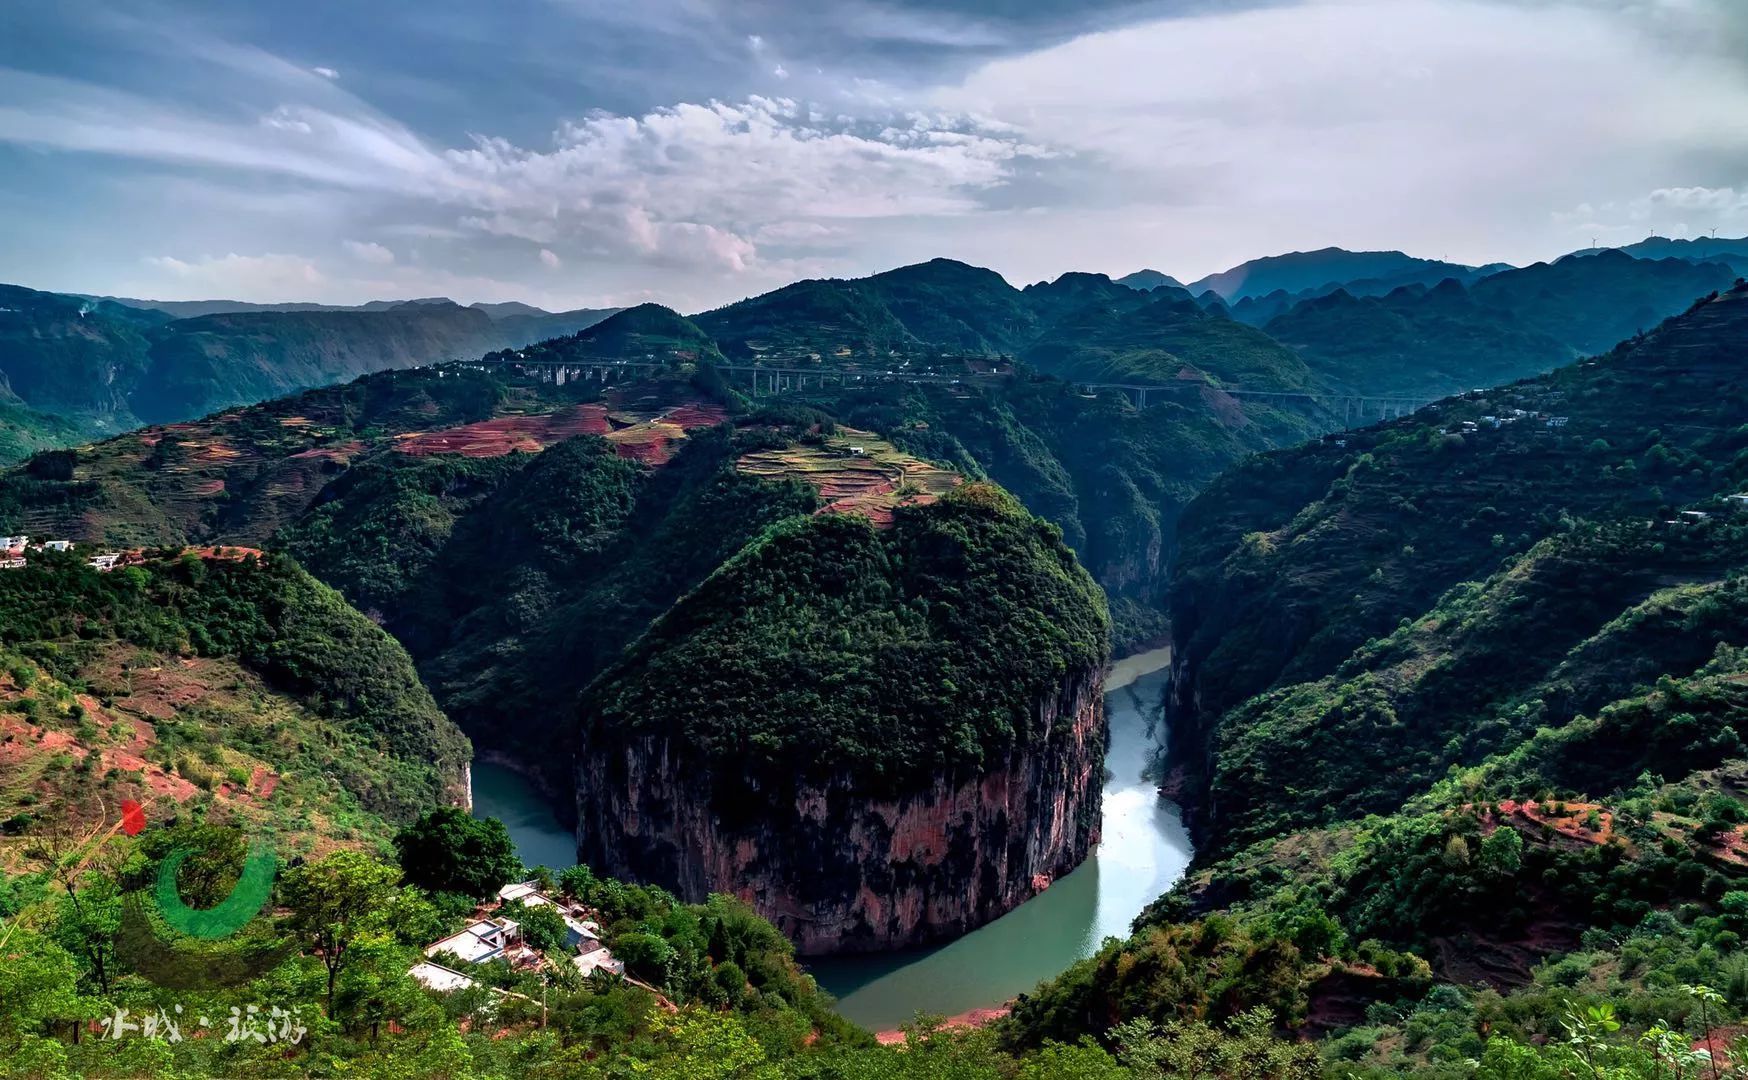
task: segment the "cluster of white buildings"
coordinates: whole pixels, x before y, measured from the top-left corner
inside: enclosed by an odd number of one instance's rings
[[[48,540],[31,545],[29,535],[15,535],[0,536],[0,569],[20,569],[28,565],[27,551],[44,551],[65,552],[72,549],[74,542],[65,540]]]
[[[541,891],[534,881],[506,885],[499,891],[493,914],[473,920],[459,932],[428,945],[423,951],[427,959],[411,968],[409,974],[427,988],[446,992],[476,986],[475,978],[435,960],[439,957],[453,957],[469,963],[487,963],[501,959],[516,967],[536,967],[543,963],[557,963],[557,958],[543,956],[524,942],[520,924],[508,915],[519,907],[551,906],[559,913],[567,929],[566,948],[572,950],[568,963],[585,976],[600,970],[624,976],[624,965],[602,944],[600,926],[586,917],[587,909],[552,898]]]

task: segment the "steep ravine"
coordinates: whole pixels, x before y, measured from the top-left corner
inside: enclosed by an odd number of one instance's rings
[[[718,890],[742,896],[792,938],[803,955],[886,950],[957,937],[1010,911],[1080,864],[1098,840],[1100,786],[1107,734],[1100,669],[1071,671],[1054,693],[1037,702],[1035,720],[997,766],[978,775],[953,774],[894,795],[872,795],[854,770],[837,773],[828,782],[780,789],[742,786],[736,806],[723,806],[712,799],[720,778],[666,735],[586,743],[579,754],[579,844],[582,860],[611,875],[666,884],[690,900]]]

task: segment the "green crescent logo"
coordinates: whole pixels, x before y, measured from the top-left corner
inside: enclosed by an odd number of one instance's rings
[[[160,863],[154,893],[157,906],[164,921],[172,928],[188,936],[210,940],[228,936],[238,931],[258,914],[270,895],[277,866],[275,855],[267,844],[256,842],[251,844],[240,875],[231,892],[219,903],[211,908],[197,909],[186,904],[181,898],[176,881],[178,869],[195,852],[188,848],[176,848]]]

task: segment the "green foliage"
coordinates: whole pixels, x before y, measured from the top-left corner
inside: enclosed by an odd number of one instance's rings
[[[561,914],[551,905],[532,905],[525,902],[511,915],[519,925],[523,939],[528,945],[556,962],[562,961],[566,955],[568,929]]]
[[[504,885],[520,878],[522,867],[507,829],[495,818],[475,818],[459,807],[443,806],[428,811],[398,833],[394,842],[405,881],[430,892],[457,893],[477,900],[492,896]]]
[[[343,777],[366,808],[402,820],[451,791],[470,752],[467,742],[438,710],[398,643],[282,556],[263,559],[219,560],[156,558],[122,572],[103,574],[67,560],[41,559],[0,579],[0,643],[24,649],[53,674],[72,679],[93,648],[117,640],[162,653],[234,658],[272,686],[384,756],[372,769],[363,762],[350,763]]]
[[[660,620],[591,691],[585,705],[587,737],[601,744],[650,732],[679,734],[694,752],[736,783],[799,784],[825,770],[852,770],[871,788],[912,784],[950,769],[984,770],[1017,743],[1034,739],[1038,703],[1056,695],[1067,678],[1099,669],[1107,659],[1108,624],[1101,595],[1050,526],[1030,517],[1000,489],[969,484],[933,505],[900,511],[893,527],[883,533],[859,517],[828,515],[784,521],[724,566]]]

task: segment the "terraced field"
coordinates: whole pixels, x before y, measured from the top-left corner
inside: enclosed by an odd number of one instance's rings
[[[826,503],[821,512],[858,513],[882,527],[891,524],[894,509],[902,505],[926,505],[964,481],[959,474],[903,453],[890,443],[870,433],[842,427],[836,433],[816,442],[802,442],[781,450],[759,451],[742,456],[736,467],[743,473],[760,477],[801,479],[816,488]]]

